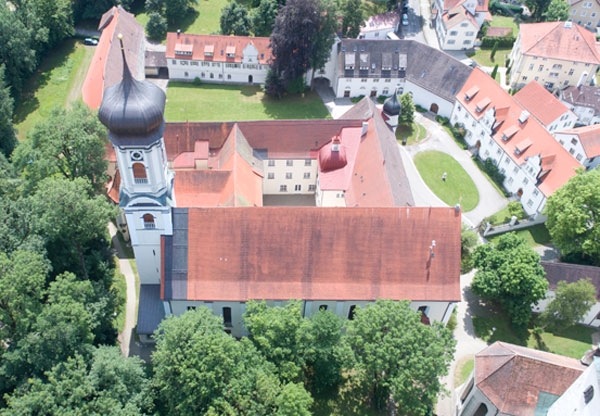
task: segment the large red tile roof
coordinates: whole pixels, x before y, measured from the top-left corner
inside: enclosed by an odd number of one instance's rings
[[[199,208],[187,210],[187,224],[178,226],[187,236],[187,255],[182,259],[181,244],[185,243],[179,239],[178,255],[167,252],[163,258],[172,259],[172,270],[163,269],[163,293],[172,293],[173,298],[184,296],[187,300],[244,301],[249,299],[372,300],[379,298],[443,301],[457,301],[461,298],[459,282],[461,213],[453,208],[348,208],[262,207],[258,208]],[[430,250],[432,239],[436,241],[433,259]],[[181,238],[175,229],[174,240]],[[170,277],[172,272],[178,276],[174,281]],[[183,290],[172,290],[173,285]],[[186,278],[181,280],[187,268]]]
[[[597,49],[595,35],[590,31],[579,25],[569,22],[542,22],[542,23],[520,24],[521,52],[526,55],[557,59],[567,61],[581,62],[595,64],[600,64],[600,54]],[[565,27],[566,23],[571,23],[571,27]]]
[[[166,59],[183,59],[207,61],[222,62],[242,62],[243,55],[242,52],[248,44],[253,44],[258,52],[258,63],[263,64],[269,64],[271,57],[271,50],[269,47],[270,40],[266,37],[233,36],[211,35],[200,35],[170,32],[167,34]],[[190,55],[176,53],[176,51],[184,51]],[[204,52],[212,54],[211,56],[206,56]],[[228,58],[227,54],[234,55]]]
[[[509,415],[533,416],[537,405],[539,396],[542,392],[558,396],[562,395],[581,374],[585,368],[578,360],[571,358],[501,342],[496,342],[475,356],[475,382],[480,391],[498,408],[500,414]]]
[[[514,95],[514,99],[533,116],[537,118],[545,127],[569,111],[565,105],[536,81],[531,81]]]
[[[99,26],[101,35],[82,87],[82,99],[91,109],[99,109],[104,89],[121,81],[123,70],[123,61],[121,57],[121,48],[117,35],[122,34],[126,58],[131,72],[135,79],[140,79],[144,77],[143,69],[144,43],[145,39],[143,27],[136,21],[134,16],[126,11],[120,6],[115,6],[102,16]]]
[[[530,116],[524,123],[520,123],[519,118],[523,115],[524,108],[511,96],[505,91],[488,75],[476,67],[457,96],[457,100],[476,119],[481,119],[486,111],[478,112],[476,109],[477,105],[483,98],[489,98],[491,103],[486,110],[494,109],[496,120],[496,128],[492,136],[494,140],[515,163],[520,166],[531,156],[539,155],[542,159],[542,169],[547,173],[539,178],[537,186],[547,198],[576,174],[576,170],[580,165],[545,129],[538,121]],[[524,151],[517,154],[514,150],[527,139],[531,141],[531,145]],[[466,92],[472,93],[477,90],[470,100],[466,100]],[[503,140],[503,136],[507,136],[510,140]]]

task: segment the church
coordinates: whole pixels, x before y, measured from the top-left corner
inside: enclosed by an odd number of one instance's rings
[[[344,319],[352,319],[355,309],[381,298],[410,301],[415,311],[420,311],[425,325],[433,320],[446,323],[459,299],[461,207],[415,207],[393,131],[401,109],[396,94],[386,101],[382,112],[366,97],[338,120],[281,120],[271,121],[168,123],[164,121],[165,94],[157,85],[134,79],[123,54],[122,80],[104,91],[98,117],[107,128],[114,152],[108,157],[116,165],[108,193],[126,217],[141,283],[137,331],[143,341],[148,341],[165,315],[178,315],[202,305],[222,317],[225,330],[238,338],[245,334],[242,319],[248,299],[266,300],[269,305],[280,305],[291,299],[302,300],[304,317],[326,308]]]

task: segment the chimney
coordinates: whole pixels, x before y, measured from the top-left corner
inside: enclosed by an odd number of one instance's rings
[[[524,109],[519,117],[519,122],[522,124],[526,122],[529,116],[529,113],[526,111]]]
[[[368,121],[364,121],[362,124],[362,126],[361,137],[365,135],[367,133],[369,125]]]
[[[567,29],[573,28],[572,27],[572,23],[571,21],[567,21],[564,23],[564,27]]]
[[[335,136],[332,141],[331,151],[334,152],[339,152],[341,143],[339,137],[340,136]]]
[[[180,38],[181,30],[182,29],[177,29],[177,38],[179,39]]]

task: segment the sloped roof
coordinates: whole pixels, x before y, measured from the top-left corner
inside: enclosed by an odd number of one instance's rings
[[[462,63],[444,52],[412,40],[386,40],[358,39],[343,39],[338,53],[338,77],[342,78],[351,76],[359,78],[361,74],[358,53],[356,53],[354,70],[345,70],[345,58],[346,52],[355,52],[368,53],[371,66],[375,64],[375,70],[369,69],[369,75],[377,74],[384,78],[396,78],[404,76],[407,80],[454,104],[456,94],[461,88],[471,72],[472,68]],[[393,66],[389,76],[382,76],[383,61],[391,56]]]
[[[587,157],[590,158],[595,157],[600,155],[600,125],[590,125],[562,131],[559,133],[564,134],[570,134],[578,136],[579,140],[585,151]]]
[[[525,109],[539,121],[544,125],[547,126],[569,111],[565,105],[536,81],[531,81],[521,89],[514,95],[514,99]]]
[[[475,355],[475,382],[480,391],[498,408],[501,415],[533,415],[542,393],[558,396],[562,395],[584,370],[585,366],[575,359],[502,342],[498,341]]]
[[[562,90],[561,95],[561,99],[567,103],[576,106],[581,106],[593,108],[595,115],[600,114],[600,87],[596,86],[580,85],[582,86],[569,86]]]
[[[521,24],[520,28],[521,50],[523,54],[527,55],[571,61],[595,64],[600,64],[600,54],[597,49],[594,33],[577,24],[571,24],[571,27],[566,27],[565,22],[543,22],[541,23]]]
[[[136,332],[139,334],[144,334],[149,335],[153,333],[165,316],[163,304],[160,298],[160,285],[153,285],[143,284],[140,286],[139,299],[139,305]]]
[[[508,27],[489,27],[486,32],[486,36],[489,37],[501,37],[510,36],[512,33],[512,28]]]
[[[82,99],[91,109],[99,109],[104,89],[120,82],[123,74],[123,62],[119,42],[117,36],[122,33],[126,59],[129,64],[132,75],[135,79],[144,79],[144,44],[145,38],[144,29],[135,19],[134,15],[126,11],[120,6],[114,6],[102,16],[99,26],[101,33],[100,39],[95,51],[82,87]]]
[[[546,278],[549,283],[549,289],[555,291],[559,281],[565,281],[568,283],[573,283],[583,279],[589,279],[596,289],[596,300],[600,302],[600,267],[579,265],[557,262],[550,262],[542,261],[541,264],[546,273]]]
[[[374,300],[378,298],[449,301],[460,300],[459,282],[461,213],[453,208],[369,208],[263,207],[259,208],[216,208],[174,209],[173,237],[163,237],[162,299],[245,301],[249,299],[364,300]],[[435,257],[430,256],[431,241],[436,240]]]
[[[393,29],[397,26],[400,20],[400,16],[397,9],[384,13],[371,16],[366,20],[364,26],[359,27],[361,32],[367,32],[380,30],[388,28]]]
[[[233,36],[211,35],[201,35],[167,32],[166,58],[171,59],[198,60],[220,62],[242,62],[243,54],[243,50],[250,44],[254,45],[258,52],[258,63],[263,64],[268,64],[271,59],[271,50],[269,46],[270,40],[266,37]],[[180,51],[192,52],[189,54],[177,54]],[[228,57],[227,54],[233,54],[233,57]],[[211,56],[205,55],[210,52]]]
[[[515,98],[511,96],[504,90],[490,77],[477,67],[471,74],[456,98],[474,118],[480,120],[486,112],[476,112],[476,103],[487,96],[491,101],[491,105],[487,107],[487,111],[494,111],[496,120],[492,138],[516,164],[520,166],[531,156],[540,156],[542,160],[542,169],[547,174],[539,176],[537,185],[541,192],[547,197],[551,195],[572,177],[576,174],[575,170],[581,166],[578,161],[563,148],[535,118],[529,117],[525,123],[520,123],[519,119],[524,109]],[[526,139],[530,139],[532,143],[524,152],[515,153],[516,146]],[[474,87],[478,87],[478,91],[469,101],[465,97],[467,91],[475,90]],[[502,139],[507,136],[509,140]]]

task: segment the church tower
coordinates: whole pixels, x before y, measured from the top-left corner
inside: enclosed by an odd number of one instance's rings
[[[398,99],[398,92],[396,88],[392,96],[388,97],[384,102],[383,109],[383,113],[387,116],[386,122],[392,129],[395,133],[398,123],[399,116],[401,112],[401,105]]]
[[[108,128],[108,135],[115,150],[118,168],[121,179],[119,205],[125,214],[137,265],[142,284],[160,284],[160,235],[172,235],[171,207],[173,203],[173,174],[168,169],[166,153],[163,137],[164,127],[164,110],[166,98],[165,93],[158,87],[146,81],[138,81],[133,78],[126,62],[122,39],[119,34],[123,63],[123,74],[121,82],[106,89],[104,93],[98,119]]]

